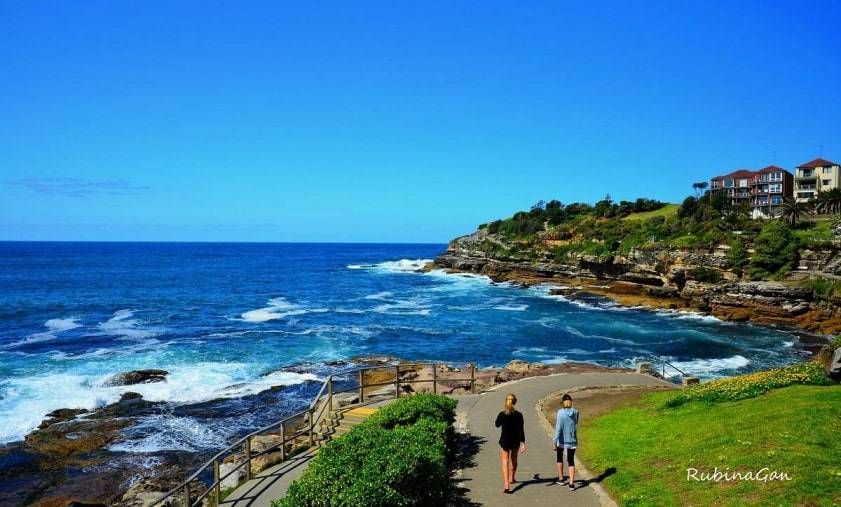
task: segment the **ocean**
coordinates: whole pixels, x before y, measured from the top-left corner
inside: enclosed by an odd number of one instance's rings
[[[414,360],[475,361],[480,367],[501,366],[514,359],[552,363],[572,361],[631,366],[640,358],[662,355],[686,371],[706,378],[750,371],[802,360],[807,354],[795,330],[722,322],[710,316],[622,307],[599,297],[571,300],[549,294],[550,287],[518,288],[479,276],[414,272],[446,248],[437,244],[66,243],[0,242],[0,444],[18,441],[38,426],[48,412],[60,408],[95,408],[118,400],[124,391],[140,392],[146,400],[167,402],[166,408],[145,417],[109,446],[114,455],[126,456],[168,451],[207,452],[224,446],[231,438],[302,406],[312,394],[310,386],[332,368],[330,362],[359,356],[388,355]],[[109,388],[107,380],[116,373],[152,367],[170,372],[165,382]],[[267,400],[259,394],[276,385],[291,386]]]

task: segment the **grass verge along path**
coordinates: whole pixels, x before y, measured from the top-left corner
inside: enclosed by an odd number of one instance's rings
[[[629,506],[680,505],[807,505],[824,506],[841,505],[841,386],[793,385],[753,398],[730,402],[695,401],[671,408],[663,406],[674,393],[655,393],[646,395],[635,405],[617,409],[582,425],[579,437],[583,444],[580,453],[588,467],[599,470],[614,467],[617,471],[603,482],[621,504]],[[688,480],[688,468],[697,470],[696,478],[717,469],[722,473],[775,472],[786,473],[791,480],[767,481],[756,480],[712,481]]]

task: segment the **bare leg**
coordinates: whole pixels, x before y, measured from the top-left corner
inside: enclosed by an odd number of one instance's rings
[[[504,490],[510,490],[509,471],[509,452],[503,449],[500,449],[500,453],[503,479]]]
[[[569,482],[571,485],[574,484],[575,476],[575,466],[568,466],[569,474]]]
[[[557,462],[558,482],[562,482],[564,477],[563,474],[563,462]]]
[[[510,480],[511,484],[516,482],[516,475],[518,463],[518,450],[516,449],[510,452],[510,457],[511,467]]]

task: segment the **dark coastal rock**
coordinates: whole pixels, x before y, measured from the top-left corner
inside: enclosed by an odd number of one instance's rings
[[[104,385],[107,387],[140,384],[145,384],[165,381],[169,372],[158,369],[146,369],[142,370],[137,370],[119,373],[113,376],[106,381]]]
[[[841,346],[835,350],[833,358],[828,371],[829,375],[833,380],[837,381],[841,380]]]
[[[65,408],[63,409],[58,409],[51,412],[46,415],[46,419],[40,424],[39,429],[42,429],[54,424],[70,420],[89,411],[85,409],[71,409]]]

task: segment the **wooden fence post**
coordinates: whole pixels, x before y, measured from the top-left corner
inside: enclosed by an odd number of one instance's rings
[[[220,472],[220,466],[218,460],[213,460],[213,471],[214,489],[215,501],[217,506],[220,504],[221,500]]]
[[[360,369],[358,372],[358,403],[360,404],[364,402],[364,386],[363,382],[364,376],[364,370]]]
[[[433,393],[437,395],[437,373],[438,365],[437,363],[433,363]]]
[[[400,394],[400,369],[399,364],[395,366],[395,398],[399,398]]]
[[[281,459],[282,461],[286,460],[286,449],[285,424],[284,420],[280,425],[281,448]]]
[[[471,394],[475,393],[475,363],[470,363],[471,369],[470,390]]]
[[[244,442],[245,447],[244,451],[246,456],[246,481],[250,481],[252,477],[251,462],[251,438],[250,436],[246,438],[245,443]]]

